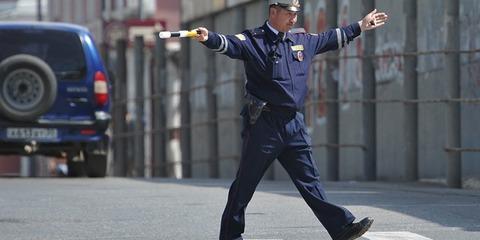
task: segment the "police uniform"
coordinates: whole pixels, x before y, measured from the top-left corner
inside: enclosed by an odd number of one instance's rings
[[[311,139],[307,133],[303,114],[298,111],[303,107],[307,91],[307,77],[310,64],[315,55],[331,50],[335,50],[344,47],[362,32],[358,23],[317,34],[305,33],[304,29],[294,29],[282,35],[276,34],[274,29],[270,27],[267,20],[263,26],[234,35],[226,35],[209,32],[207,41],[202,43],[214,51],[234,59],[243,60],[246,74],[246,89],[247,95],[264,102],[265,106],[256,120],[253,124],[249,121],[252,113],[246,105],[241,114],[244,118],[242,134],[243,143],[241,159],[236,177],[229,191],[228,201],[222,217],[220,236],[221,240],[241,239],[241,235],[244,231],[244,220],[245,210],[260,180],[273,160],[277,159],[286,170],[297,188],[308,205],[332,237],[338,234],[343,227],[353,222],[355,218],[347,209],[328,202],[319,180],[319,174],[314,160],[312,156]]]

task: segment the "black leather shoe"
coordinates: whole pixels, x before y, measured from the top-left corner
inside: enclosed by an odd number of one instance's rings
[[[352,223],[344,227],[344,229],[338,234],[332,239],[334,240],[351,240],[356,239],[363,235],[371,226],[374,220],[371,218],[367,217],[356,223]]]

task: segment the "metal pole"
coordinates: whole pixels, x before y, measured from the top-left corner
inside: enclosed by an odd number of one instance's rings
[[[405,110],[404,121],[405,127],[404,127],[405,164],[405,178],[409,181],[418,181],[418,104],[407,104],[403,106]],[[405,52],[417,52],[417,0],[406,0],[404,4],[406,19],[406,25]],[[417,56],[406,56],[404,60],[405,61],[404,66],[404,89],[405,99],[410,100],[418,100],[418,91]]]
[[[144,19],[143,12],[143,0],[138,0],[138,12],[137,14],[139,19]]]
[[[43,21],[42,6],[42,0],[37,0],[37,21]]]
[[[28,159],[29,157],[30,166],[29,170],[30,172],[29,177],[36,177],[38,176],[37,167],[37,156],[29,156]]]
[[[235,93],[236,99],[235,104],[235,113],[238,115],[241,111],[247,102],[245,95],[245,85],[244,81],[235,81],[234,86],[235,84]],[[242,155],[243,141],[240,135],[241,131],[243,128],[243,121],[244,120],[240,119],[235,122],[235,130],[239,134],[237,138],[238,142],[236,155],[240,156]],[[247,10],[245,6],[240,9],[237,16],[237,24],[236,29],[245,29],[247,26],[247,19],[246,21],[247,14]],[[240,62],[236,62],[236,73],[235,77],[239,79],[244,79],[244,65]],[[236,169],[242,159],[240,158],[235,159],[235,163],[228,167]],[[272,164],[273,168],[276,165]],[[232,175],[228,177],[233,177]],[[268,13],[268,9],[266,12]],[[275,178],[275,176],[272,177]]]
[[[207,79],[206,98],[207,117],[211,122],[208,126],[208,134],[207,138],[209,151],[209,168],[210,172],[209,174],[210,178],[219,178],[219,170],[218,147],[218,123],[213,120],[217,120],[217,106],[216,95],[214,91],[216,80],[216,64],[207,64]],[[210,59],[212,63],[216,63],[215,62],[216,57],[214,52],[205,48],[207,59]],[[210,20],[210,25],[214,25],[215,18],[214,20],[213,16]]]
[[[371,103],[363,103],[363,117],[364,141],[366,148],[364,158],[364,172],[366,180],[372,181],[376,180],[376,105]],[[363,84],[363,99],[366,100],[376,99],[376,83],[373,59],[369,58],[363,60],[362,72]],[[364,55],[375,55],[375,31],[364,32]],[[363,0],[364,10],[362,16],[366,15],[375,8],[374,0]]]
[[[208,115],[209,115],[208,119],[212,121],[208,126],[209,130],[208,131],[209,135],[208,138],[209,144],[210,168],[210,178],[219,178],[219,165],[220,163],[218,151],[219,146],[218,135],[218,122],[214,121],[218,118],[217,105],[217,97],[213,90],[214,86],[209,86],[207,89],[207,93]]]
[[[326,61],[326,67],[327,71],[325,73],[327,99],[339,99],[338,88],[338,78],[336,81],[333,75],[336,69],[338,72],[339,64],[338,59],[332,60],[339,55],[338,51],[332,51],[328,53],[328,57],[333,57]],[[327,103],[327,144],[339,145],[339,120],[339,103]],[[327,150],[327,179],[331,181],[339,181],[339,148],[335,147],[329,147]],[[327,26],[337,26],[338,12],[338,4],[337,0],[329,0],[326,2],[327,12]]]
[[[110,48],[109,44],[105,38],[106,34],[103,34],[104,37],[102,42],[100,43],[100,47],[101,55],[105,65],[108,68],[110,68],[110,55],[109,57],[110,52]],[[100,18],[101,20],[101,26],[102,32],[106,33],[105,32],[107,23],[105,17],[106,5],[105,7],[106,3],[105,1],[101,1],[101,13],[102,13]]]
[[[145,149],[144,146],[144,41],[143,36],[136,36],[134,40],[135,78],[136,88],[135,87],[137,103],[135,107],[136,112],[135,114],[134,133],[135,131],[134,154],[134,176],[140,177],[144,176],[145,159],[144,154]]]
[[[191,122],[190,107],[190,73],[190,46],[193,42],[188,39],[184,38],[181,41],[181,46],[186,46],[181,48],[181,54],[180,69],[182,69],[181,74],[181,97],[180,101],[181,113],[181,147],[183,167],[182,174],[185,178],[189,178],[192,176],[191,151],[191,129],[185,126],[190,126]],[[188,29],[188,25],[184,24],[182,29]]]
[[[459,38],[460,34],[459,15],[459,0],[444,0],[445,8],[446,49],[451,50],[458,51],[460,48]],[[461,148],[461,120],[460,103],[452,102],[448,104],[447,117],[447,146],[451,148]],[[457,99],[461,97],[460,79],[460,59],[458,53],[448,53],[445,55],[446,73],[449,95],[448,97]],[[461,162],[461,153],[454,151],[448,153],[447,182],[448,186],[454,188],[462,188]]]
[[[158,34],[155,34],[155,75],[152,85],[152,95],[160,95],[160,98],[154,98],[152,101],[152,123],[153,129],[157,130],[153,135],[152,141],[153,161],[153,170],[152,175],[156,177],[162,176],[166,176],[166,157],[167,131],[165,131],[167,127],[166,122],[166,84],[168,76],[167,71],[166,41],[159,38]]]
[[[270,180],[274,180],[275,178],[275,174],[276,164],[274,164],[272,163],[265,172],[263,179]],[[268,18],[269,16],[269,10],[270,10],[269,6],[269,1],[263,1],[266,9],[267,9],[265,12],[265,18]],[[299,23],[298,21],[297,24],[297,25],[302,27],[303,23],[300,25],[301,19]],[[300,13],[300,18],[302,17]],[[243,143],[243,138],[241,142]],[[303,109],[302,110],[303,112]]]
[[[297,25],[297,26],[302,27],[304,26],[305,18],[305,13],[306,12],[302,11],[298,14]],[[301,6],[305,6],[305,0],[299,0],[299,2]]]
[[[113,86],[114,94],[114,117],[113,121],[114,139],[114,168],[115,176],[127,176],[127,163],[126,159],[127,155],[127,139],[124,137],[119,138],[120,134],[125,133],[127,128],[126,121],[126,116],[127,112],[126,103],[119,103],[127,98],[126,79],[127,71],[126,54],[127,44],[125,39],[118,39],[116,42],[116,73]]]

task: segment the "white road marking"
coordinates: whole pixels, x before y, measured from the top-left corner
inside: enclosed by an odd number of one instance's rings
[[[411,232],[368,232],[361,236],[365,239],[372,240],[433,240],[431,239]]]

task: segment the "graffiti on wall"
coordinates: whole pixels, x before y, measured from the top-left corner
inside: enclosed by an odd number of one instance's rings
[[[480,16],[477,14],[480,9],[479,5],[469,1],[465,1],[464,4],[461,4],[460,15],[460,23],[462,27],[462,31],[460,31],[460,39],[462,39],[462,43],[460,46],[461,50],[476,49],[480,47],[480,38],[478,38],[478,31],[480,31],[480,25],[478,24],[480,20]],[[464,61],[472,62],[480,59],[480,53],[464,55],[462,57]]]
[[[444,49],[443,43],[445,38],[444,34],[444,30],[442,26],[443,20],[443,12],[444,10],[442,4],[432,4],[429,11],[422,11],[421,15],[418,19],[418,26],[421,26],[421,31],[418,31],[418,47],[419,51],[434,50]],[[428,72],[442,69],[444,65],[443,64],[443,57],[439,57],[438,55],[422,55],[424,56],[419,56],[418,65],[419,72]]]
[[[340,52],[340,57],[345,57],[340,59],[339,78],[340,97],[343,99],[348,99],[350,92],[353,91],[358,90],[362,88],[362,68],[361,59],[350,59],[346,58],[347,56],[358,55],[360,56],[363,55],[363,49],[362,38],[357,38],[354,42],[350,43],[350,46],[343,48]],[[339,12],[338,21],[341,27],[347,26],[351,23],[350,14],[350,9],[349,0],[342,0],[339,5]]]
[[[377,82],[384,82],[393,81],[398,79],[402,79],[403,73],[403,57],[382,57],[376,59],[375,64],[376,73],[376,78]],[[376,51],[376,55],[385,56],[401,53],[403,48],[399,43],[395,42],[386,42],[377,47]]]
[[[464,89],[464,93],[461,95],[466,95],[464,96],[479,98],[480,96],[480,62],[477,61],[476,63],[472,63],[468,65],[467,70],[467,77],[463,79],[465,79],[465,85],[466,85],[462,90]]]
[[[326,62],[324,61],[320,61],[316,64],[317,74],[317,83],[315,87],[316,93],[315,97],[319,100],[326,100],[326,80],[325,82]],[[318,33],[326,31],[328,27],[327,25],[326,6],[326,1],[318,1],[316,8],[316,29]],[[325,118],[327,109],[325,102],[321,102],[316,105],[316,118],[318,119]],[[334,71],[338,71],[338,69],[331,69]]]
[[[309,89],[306,102],[321,101],[326,99],[326,93],[325,70],[326,66],[323,55],[318,55],[311,68],[309,76]],[[326,11],[326,4],[325,0],[320,0],[316,1],[305,1],[305,10],[304,27],[307,32],[320,33],[327,30]],[[306,108],[307,124],[310,126],[316,121],[325,117],[326,113],[326,104],[321,102],[311,105]]]
[[[339,56],[344,58],[339,60],[339,68],[327,70],[333,74],[334,81],[338,81],[339,85],[339,94],[342,99],[347,99],[352,91],[361,90],[362,86],[362,68],[361,59],[348,59],[347,56],[363,54],[362,38],[358,38],[347,47],[339,51]],[[309,32],[314,32],[319,33],[327,30],[338,26],[327,26],[326,10],[326,0],[311,0],[305,2],[305,9],[304,28]],[[326,84],[325,80],[327,71],[323,55],[319,55],[316,59],[311,69],[309,80],[310,89],[307,98],[307,102],[326,100]],[[315,121],[318,122],[323,122],[326,115],[327,106],[322,101],[311,106],[306,109],[307,115],[312,116],[307,118],[308,123]],[[349,0],[341,0],[339,4],[338,25],[343,27],[351,24],[350,13],[350,7]],[[386,67],[382,73],[386,75],[392,76],[398,74],[392,70],[388,70],[388,64],[382,62]],[[390,49],[385,49],[385,51],[390,51]]]
[[[477,37],[477,34],[480,30],[480,25],[477,23],[480,21],[480,17],[478,14],[480,7],[475,1],[464,1],[461,5],[461,9],[460,20],[462,28],[466,30],[462,31],[460,38],[464,40],[460,47],[463,50],[471,50],[480,48],[480,38]],[[466,79],[465,95],[471,97],[480,97],[480,53],[473,53],[471,54],[465,54],[461,56],[462,62],[464,64],[468,64],[467,71],[467,75]]]

